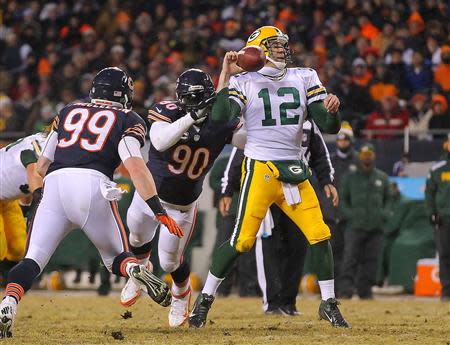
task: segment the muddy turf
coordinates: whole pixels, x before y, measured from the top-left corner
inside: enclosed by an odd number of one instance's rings
[[[259,344],[280,344],[284,345],[299,344],[317,345],[334,344],[344,345],[363,344],[377,345],[386,344],[417,344],[450,345],[450,303],[442,303],[436,299],[415,299],[409,296],[401,297],[378,298],[372,301],[346,300],[342,301],[341,309],[344,315],[352,325],[353,329],[334,329],[327,322],[318,320],[317,311],[319,302],[317,298],[298,299],[297,306],[302,313],[299,317],[267,316],[262,313],[260,300],[255,298],[243,298],[233,297],[217,299],[213,306],[206,329],[191,329],[186,325],[177,329],[169,329],[167,318],[168,309],[156,305],[148,298],[141,298],[136,305],[126,309],[119,304],[119,296],[98,297],[93,294],[60,292],[58,293],[31,293],[23,299],[19,307],[13,338],[0,341],[6,344],[173,344],[181,345],[198,344],[223,344],[232,345]]]

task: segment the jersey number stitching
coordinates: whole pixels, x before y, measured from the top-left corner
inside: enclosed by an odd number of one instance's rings
[[[299,123],[300,116],[296,115],[292,117],[288,117],[287,110],[292,109],[298,109],[300,106],[300,97],[299,92],[296,88],[292,87],[282,87],[277,90],[277,94],[279,97],[283,97],[286,95],[292,95],[293,98],[293,102],[285,102],[281,103],[279,107],[280,115],[281,125],[295,125]],[[272,113],[270,96],[268,88],[264,88],[258,93],[258,97],[262,99],[263,101],[265,117],[262,121],[262,126],[276,126],[277,124],[276,119],[272,118]]]
[[[176,168],[171,164],[168,165],[168,170],[177,175],[185,173],[191,179],[196,179],[201,176],[205,169],[209,165],[210,153],[207,148],[200,148],[192,150],[189,146],[185,145],[180,145],[175,149],[173,153],[172,158],[175,162],[180,164],[179,168]]]
[[[111,131],[116,121],[116,116],[114,112],[107,110],[103,110],[96,112],[91,117],[89,110],[85,108],[76,108],[69,112],[64,121],[63,126],[64,130],[70,133],[72,133],[70,138],[68,139],[63,138],[59,140],[58,147],[63,148],[67,148],[79,142],[81,148],[90,152],[97,152],[102,150]],[[97,136],[93,141],[88,138],[80,138],[81,135],[84,129],[93,134]],[[99,126],[98,123],[103,119],[105,119],[103,125]]]

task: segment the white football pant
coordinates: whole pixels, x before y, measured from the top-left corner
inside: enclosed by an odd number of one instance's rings
[[[181,206],[169,204],[161,201],[169,216],[173,218],[184,231],[184,235],[181,239],[170,233],[164,225],[161,225],[158,246],[158,254],[160,265],[164,271],[170,273],[176,270],[183,260],[183,254],[187,246],[195,225],[195,221],[197,206],[196,202],[186,206]],[[128,211],[127,216],[127,224],[130,231],[129,241],[131,246],[135,247],[139,247],[151,241],[155,234],[159,223],[154,219],[154,215],[149,207],[136,191]]]
[[[125,231],[119,215],[116,201],[107,201],[100,192],[100,185],[107,177],[101,173],[91,169],[65,168],[52,173],[45,178],[43,197],[36,213],[34,221],[29,232],[29,238],[25,257],[32,259],[37,262],[42,271],[62,239],[73,229],[78,227],[82,230],[97,248],[106,267],[110,272],[115,257],[128,249]]]

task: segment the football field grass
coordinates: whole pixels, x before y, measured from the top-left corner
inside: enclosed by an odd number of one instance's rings
[[[133,313],[131,318],[121,317],[126,310],[118,302],[119,296],[98,297],[92,294],[60,292],[55,294],[32,293],[24,298],[19,307],[14,332],[14,338],[0,341],[5,344],[175,344],[179,345],[198,344],[225,344],[229,345],[260,344],[281,344],[285,345],[304,344],[312,345],[337,344],[341,345],[360,344],[417,344],[450,345],[450,303],[442,303],[435,299],[425,299],[417,300],[411,297],[382,298],[371,301],[343,301],[341,308],[346,318],[353,325],[352,329],[334,329],[326,321],[318,321],[317,315],[318,299],[299,299],[297,305],[303,314],[297,317],[266,316],[262,313],[259,299],[234,297],[217,299],[213,306],[207,326],[203,329],[189,329],[186,325],[177,329],[168,328],[167,314],[168,310],[155,304],[148,298],[141,298],[136,305],[127,309]]]

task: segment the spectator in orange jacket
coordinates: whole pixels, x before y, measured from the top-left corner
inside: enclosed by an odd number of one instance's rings
[[[438,65],[434,73],[434,82],[440,85],[444,92],[450,92],[450,45],[444,45],[441,49],[441,59],[442,63]]]

